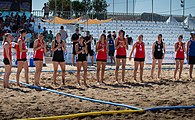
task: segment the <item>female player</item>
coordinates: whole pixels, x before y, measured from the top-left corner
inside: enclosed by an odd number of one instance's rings
[[[106,38],[106,35],[104,34],[102,34],[99,41],[97,42],[96,49],[97,55],[96,59],[97,65],[97,70],[96,75],[98,84],[103,83],[105,69],[106,65],[107,57],[108,46]],[[102,67],[101,76],[101,81],[99,81],[100,68]]]
[[[116,38],[115,42],[116,52],[116,66],[115,75],[117,84],[119,82],[118,79],[118,72],[120,63],[122,60],[122,81],[124,82],[125,71],[126,59],[126,50],[128,50],[128,46],[127,41],[124,37],[125,33],[125,31],[121,30],[119,32],[119,36],[120,37]]]
[[[56,85],[57,84],[56,81],[57,75],[58,65],[60,65],[62,72],[62,82],[64,86],[65,84],[65,66],[64,53],[66,50],[66,45],[64,41],[64,40],[61,39],[61,35],[62,34],[58,33],[57,32],[55,40],[52,41],[52,48],[53,56],[52,60],[54,69],[53,77],[54,81],[52,82]]]
[[[183,68],[184,58],[185,47],[185,43],[183,42],[182,41],[183,37],[181,34],[178,38],[178,42],[176,42],[174,48],[175,46],[175,56],[176,64],[176,68],[174,72],[174,78],[176,81],[176,76],[179,65],[180,65],[179,78],[180,80],[182,71]]]
[[[132,54],[134,51],[135,48],[136,50],[134,61],[134,79],[136,82],[136,77],[138,66],[140,66],[140,78],[141,82],[143,82],[142,78],[143,74],[143,70],[145,58],[145,43],[143,41],[143,35],[139,35],[138,40],[133,46],[132,50],[129,57],[129,60],[131,60]]]
[[[164,59],[165,53],[166,52],[165,45],[162,40],[162,34],[159,34],[158,37],[158,41],[154,42],[152,46],[152,66],[151,73],[151,77],[153,80],[153,75],[156,62],[157,60],[158,62],[158,76],[157,76],[159,80],[160,78],[161,72],[162,60]]]
[[[87,74],[87,61],[86,56],[88,51],[87,50],[87,46],[85,42],[84,43],[84,39],[83,36],[79,36],[79,44],[78,42],[75,46],[76,56],[77,54],[76,58],[77,74],[77,81],[79,86],[81,86],[80,79],[80,75],[81,67],[83,67],[84,73],[84,77],[83,75],[84,80],[84,84],[87,88],[88,86],[86,82]]]
[[[39,84],[41,72],[43,65],[43,60],[44,52],[46,52],[46,43],[44,41],[44,37],[43,33],[40,33],[39,36],[39,38],[34,41],[34,47],[33,45],[34,53],[34,61],[36,69],[35,76],[34,75],[35,81],[35,85],[37,85],[38,87]]]
[[[12,55],[11,48],[11,44],[10,44],[13,38],[11,34],[10,33],[6,33],[4,36],[3,45],[3,53],[4,59],[3,57],[3,62],[5,66],[5,71],[3,84],[4,88],[9,88],[9,77],[11,73],[12,63]]]
[[[18,43],[17,41],[18,47],[16,48],[17,54],[17,60],[18,64],[17,68],[17,72],[16,77],[18,87],[20,84],[19,85],[19,80],[20,74],[22,70],[23,67],[25,71],[25,77],[27,85],[29,83],[28,76],[29,69],[28,68],[28,63],[26,54],[28,50],[26,47],[25,42],[27,41],[25,40],[26,34],[26,30],[22,29],[20,32],[20,37],[18,39]]]
[[[192,78],[193,66],[195,63],[195,32],[191,32],[191,38],[190,39],[187,43],[186,60],[187,58],[188,61],[188,63],[190,66],[189,72],[191,80]]]

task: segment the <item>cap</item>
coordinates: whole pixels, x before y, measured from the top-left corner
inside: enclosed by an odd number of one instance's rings
[[[195,31],[193,31],[189,34],[194,35],[195,35]]]

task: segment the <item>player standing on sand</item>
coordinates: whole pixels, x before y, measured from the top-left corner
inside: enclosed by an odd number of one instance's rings
[[[88,52],[87,49],[87,45],[84,41],[84,40],[83,36],[80,36],[78,40],[78,42],[75,46],[75,51],[77,56],[76,57],[77,74],[77,78],[78,86],[81,86],[80,79],[80,74],[81,68],[83,65],[84,74],[83,76],[84,80],[84,84],[87,88],[88,86],[86,82],[87,74],[87,61],[86,56]]]
[[[195,32],[191,32],[191,39],[187,42],[187,46],[186,57],[187,55],[186,59],[188,60],[188,63],[190,66],[189,72],[191,80],[192,78],[193,66],[195,63]]]
[[[34,48],[34,57],[33,55],[34,59],[34,63],[36,68],[34,79],[35,77],[35,85],[37,85],[37,86],[41,84],[39,84],[41,72],[43,66],[43,62],[44,52],[46,52],[46,43],[44,41],[44,37],[43,33],[40,33],[39,36],[39,38],[34,41],[33,50]]]
[[[28,76],[29,69],[28,66],[27,56],[26,54],[28,50],[26,47],[25,42],[27,41],[25,40],[26,34],[26,30],[22,29],[20,32],[20,37],[18,38],[17,47],[16,45],[17,56],[17,60],[18,64],[17,67],[17,71],[16,78],[18,87],[19,85],[19,80],[20,74],[22,70],[23,67],[25,71],[25,77],[27,85],[29,83]]]
[[[161,71],[162,62],[164,58],[166,50],[165,47],[165,43],[163,43],[162,38],[162,34],[159,34],[158,37],[158,41],[154,42],[152,46],[152,66],[151,73],[151,77],[153,80],[153,75],[155,67],[156,61],[158,61],[158,80],[160,79]]]
[[[96,46],[97,58],[96,56],[97,68],[96,75],[98,84],[101,84],[105,82],[103,82],[105,70],[107,58],[108,44],[107,45],[106,35],[104,34],[102,34],[99,41],[98,41]],[[101,72],[101,79],[99,82],[100,70],[101,66],[102,67]]]
[[[65,84],[65,68],[66,66],[64,58],[64,53],[66,50],[66,45],[64,41],[64,40],[61,39],[61,34],[59,33],[56,34],[56,39],[52,41],[52,44],[53,58],[52,58],[54,70],[53,77],[55,86],[57,84],[56,81],[57,75],[58,65],[60,65],[62,72],[62,82],[64,86]]]
[[[11,73],[12,63],[12,57],[11,46],[11,42],[13,38],[11,34],[10,33],[6,33],[4,36],[4,39],[2,43],[3,43],[3,53],[4,59],[3,57],[3,62],[5,66],[4,65],[5,69],[5,72],[3,80],[3,84],[4,88],[9,88],[9,77]]]
[[[138,66],[140,66],[140,79],[142,83],[143,81],[142,77],[143,75],[143,70],[145,58],[145,43],[143,41],[143,35],[139,35],[138,40],[133,46],[132,50],[129,57],[129,60],[131,60],[133,52],[134,52],[134,49],[136,49],[136,51],[134,61],[134,79],[135,83],[137,81],[136,78],[136,77]]]
[[[186,43],[182,42],[183,37],[181,34],[178,38],[178,42],[176,42],[174,46],[175,50],[175,54],[176,66],[174,73],[174,78],[176,81],[176,76],[179,65],[180,67],[179,76],[179,80],[181,78],[182,68],[183,70],[184,56],[185,48],[185,44]]]
[[[125,31],[121,30],[119,32],[119,36],[120,37],[116,38],[115,42],[116,54],[116,68],[115,72],[116,82],[119,83],[118,78],[118,73],[121,60],[122,62],[122,81],[124,82],[125,71],[126,61],[126,50],[128,50],[128,46],[127,41],[124,37],[125,33]]]

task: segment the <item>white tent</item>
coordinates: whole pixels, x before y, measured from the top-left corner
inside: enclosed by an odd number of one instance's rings
[[[193,18],[190,13],[189,16],[184,20],[184,24],[187,26],[188,26],[189,29],[194,30],[195,28],[195,19],[193,19]]]
[[[166,23],[177,24],[178,24],[177,20],[172,16],[171,16],[167,19]]]

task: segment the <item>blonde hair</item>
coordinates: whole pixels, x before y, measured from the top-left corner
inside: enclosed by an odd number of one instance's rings
[[[10,33],[5,33],[3,37],[3,44],[7,41],[7,37],[11,35]]]

